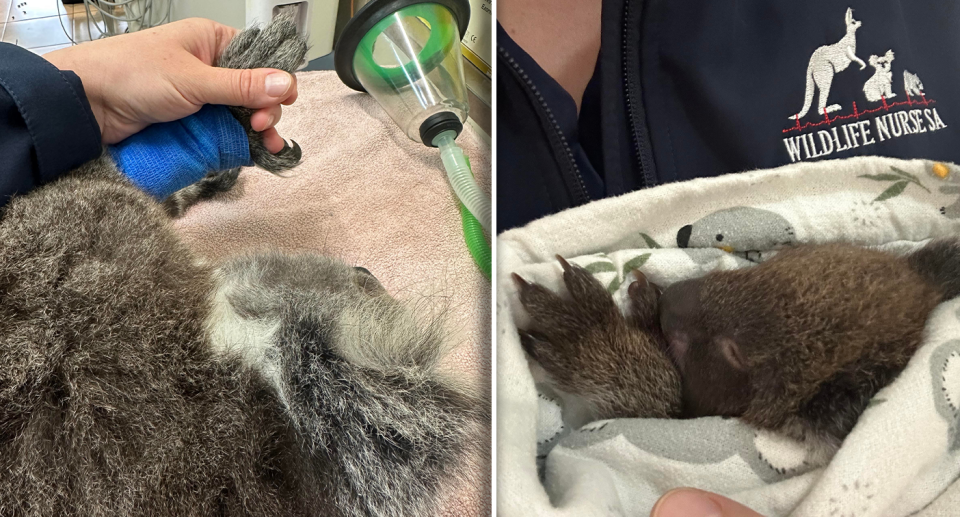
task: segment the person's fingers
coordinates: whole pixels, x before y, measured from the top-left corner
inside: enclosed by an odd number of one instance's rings
[[[269,128],[261,133],[264,145],[264,146],[271,154],[275,154],[282,150],[285,144],[283,140],[278,133],[275,128]]]
[[[712,493],[690,488],[679,488],[666,493],[658,501],[651,512],[651,517],[763,517],[762,515],[728,498]]]
[[[250,121],[252,129],[256,131],[263,131],[276,125],[279,121],[282,115],[282,109],[280,105],[275,105],[259,110],[252,115]]]
[[[297,99],[298,97],[298,91],[296,87],[296,76],[293,76],[295,86],[292,95],[288,97],[288,99],[282,102],[281,103],[281,104],[286,105],[290,105],[294,103]]]
[[[232,27],[214,22],[216,23],[215,30],[216,42],[214,55],[219,56],[239,31],[239,30]]]
[[[178,89],[189,101],[197,105],[208,104],[218,104],[258,109],[287,102],[292,97],[296,97],[296,82],[294,76],[283,71],[267,68],[238,70],[203,66],[194,74],[189,82]]]

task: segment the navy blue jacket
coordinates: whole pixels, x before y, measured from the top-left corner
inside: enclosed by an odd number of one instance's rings
[[[98,156],[101,152],[101,134],[78,76],[71,71],[61,71],[39,56],[12,44],[0,43],[0,206],[5,205],[12,195],[25,193]]]
[[[936,0],[852,0],[842,5],[832,0],[603,0],[600,54],[578,116],[573,100],[498,26],[497,85],[498,119],[498,231],[520,226],[532,220],[586,202],[668,182],[816,160],[872,155],[960,162],[960,2]]]

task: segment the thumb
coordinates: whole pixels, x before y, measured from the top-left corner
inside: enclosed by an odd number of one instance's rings
[[[249,69],[231,69],[212,67],[206,67],[205,73],[197,76],[199,80],[194,83],[194,101],[198,104],[218,104],[232,106],[240,106],[255,109],[278,105],[296,97],[296,81],[294,76],[284,71],[269,68]]]
[[[712,493],[690,488],[682,488],[672,490],[661,497],[651,512],[651,517],[762,517],[760,514],[740,504],[725,497]]]

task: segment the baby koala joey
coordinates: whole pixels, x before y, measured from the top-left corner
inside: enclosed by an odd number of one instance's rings
[[[522,304],[530,314],[534,328],[520,332],[524,348],[543,366],[559,389],[586,397],[597,418],[630,417],[695,417],[715,415],[738,417],[747,423],[801,440],[816,439],[836,448],[849,432],[872,397],[901,373],[920,344],[928,315],[938,304],[960,294],[960,241],[953,239],[935,240],[906,257],[843,243],[796,246],[756,266],[732,271],[714,271],[700,278],[674,283],[661,294],[641,273],[629,289],[631,318],[622,317],[610,294],[585,270],[562,261],[569,299],[515,276]]]

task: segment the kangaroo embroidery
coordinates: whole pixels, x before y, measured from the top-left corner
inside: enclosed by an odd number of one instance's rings
[[[818,103],[818,114],[834,112],[842,108],[837,104],[827,105],[831,85],[835,74],[848,68],[852,61],[856,61],[862,70],[866,68],[866,63],[855,55],[856,49],[855,31],[862,25],[860,21],[854,20],[852,8],[848,8],[845,15],[846,33],[844,37],[836,43],[819,47],[815,50],[810,59],[806,74],[806,85],[804,103],[800,112],[788,118],[797,119],[804,117],[808,112],[812,104],[815,86],[819,92]]]

